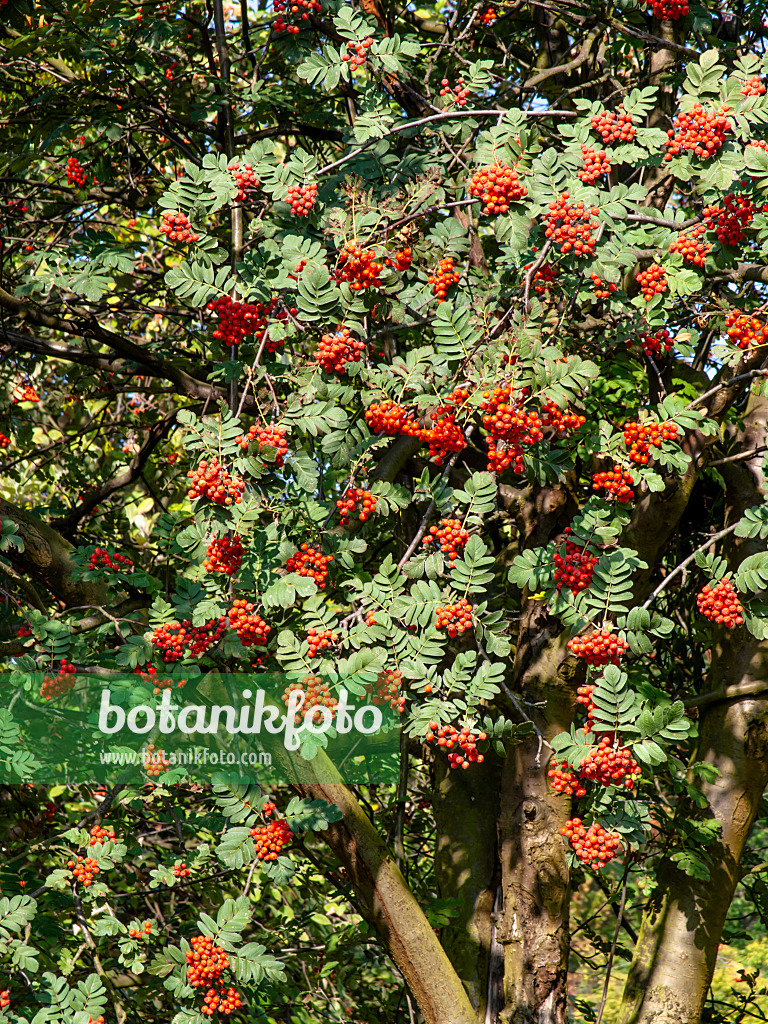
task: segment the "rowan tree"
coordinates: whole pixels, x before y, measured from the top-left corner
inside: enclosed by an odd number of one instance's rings
[[[767,418],[768,67],[761,4],[652,1],[408,5],[312,0],[261,3],[4,0],[0,68],[4,154],[0,168],[0,557],[4,862],[0,879],[0,1021],[200,1024],[207,1019],[465,1024],[669,1024],[766,1019],[756,940],[768,924],[764,786],[768,780]],[[220,673],[287,674],[322,716],[348,684],[401,720],[397,782],[351,785],[316,747],[303,759],[314,780],[269,788],[224,774],[201,786],[158,755],[138,782],[37,781],[39,742],[21,711],[85,725],[105,684],[124,705],[193,696]]]

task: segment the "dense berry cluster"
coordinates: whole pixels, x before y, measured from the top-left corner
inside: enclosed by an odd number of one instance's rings
[[[488,471],[499,474],[511,465],[514,472],[519,474],[524,471],[523,452],[522,445],[532,445],[543,439],[542,422],[537,412],[529,413],[517,405],[512,397],[511,386],[507,385],[492,392],[483,392],[483,400],[479,407],[483,414],[483,425],[489,433],[488,444]]]
[[[561,830],[561,834],[567,837],[576,855],[581,861],[590,865],[593,869],[598,870],[604,867],[616,854],[621,844],[620,835],[613,833],[608,833],[603,827],[595,823],[585,829],[580,818],[574,818],[567,821]]]
[[[114,841],[116,837],[115,830],[107,827],[96,824],[91,828],[90,833],[89,845],[92,847],[110,840]]]
[[[374,41],[370,36],[362,40],[362,42],[350,41],[347,44],[347,52],[342,54],[341,60],[349,64],[352,69],[362,66],[367,58],[368,52]]]
[[[620,103],[617,114],[611,111],[605,111],[591,117],[591,126],[601,137],[604,144],[609,145],[618,142],[631,141],[635,136],[637,130],[632,121],[632,116],[623,110],[623,105]]]
[[[199,657],[220,640],[226,630],[224,617],[210,620],[202,626],[192,626],[190,619],[178,623],[170,623],[159,626],[153,633],[151,641],[161,654],[166,663],[174,662],[181,659],[187,651],[192,658]]]
[[[484,755],[477,750],[477,743],[488,739],[485,733],[474,734],[471,728],[465,725],[460,731],[450,724],[440,726],[439,722],[431,721],[425,737],[426,742],[432,742],[436,741],[438,746],[449,751],[458,746],[461,752],[450,752],[448,756],[450,767],[454,768],[459,767],[468,768],[470,763],[483,763]]]
[[[306,543],[302,543],[298,551],[286,561],[286,569],[292,573],[313,579],[319,588],[325,588],[329,573],[328,564],[334,560],[332,555],[325,555],[320,551],[310,546]]]
[[[15,403],[22,402],[40,402],[40,397],[33,385],[28,380],[18,384],[13,391],[13,400]]]
[[[758,96],[766,94],[766,87],[765,85],[759,76],[753,76],[746,80],[740,91],[743,96]]]
[[[472,628],[472,606],[468,602],[466,598],[462,598],[458,603],[451,605],[437,606],[435,610],[436,614],[436,620],[435,624],[437,629],[445,629],[451,638]]]
[[[365,251],[356,246],[348,244],[344,246],[339,255],[334,277],[337,282],[347,282],[351,290],[356,291],[380,287],[380,275],[383,269],[383,264],[377,261],[375,252],[371,250]]]
[[[493,7],[489,7],[484,10],[480,16],[480,20],[483,25],[488,26],[493,25],[497,19],[498,15]]]
[[[668,329],[664,328],[654,333],[646,332],[640,332],[637,339],[641,346],[643,353],[650,358],[660,358],[672,349],[674,344],[672,336]],[[627,348],[631,348],[633,343],[630,338],[627,342]]]
[[[19,638],[23,638],[31,636],[32,632],[30,628],[26,626],[21,626],[17,632],[16,636]]]
[[[706,231],[706,225],[700,224],[692,228],[689,233],[681,232],[669,247],[669,253],[681,253],[684,262],[703,268],[708,254],[712,248],[712,244],[701,237]]]
[[[731,583],[729,577],[724,577],[713,587],[706,586],[697,596],[697,606],[700,613],[716,623],[732,628],[743,623],[743,608]]]
[[[414,437],[421,437],[422,431],[415,419],[403,408],[392,400],[386,400],[380,403],[373,403],[366,412],[365,416],[367,424],[374,434],[384,434],[388,436],[404,435]]]
[[[558,793],[570,796],[583,797],[587,792],[582,781],[571,771],[565,763],[561,767],[558,761],[552,760],[549,764],[547,773],[554,791]]]
[[[597,151],[592,147],[581,143],[582,163],[582,168],[578,173],[578,177],[587,184],[594,184],[601,176],[610,174],[611,164],[605,150]]]
[[[190,500],[205,498],[215,504],[224,505],[240,504],[245,486],[244,481],[238,477],[232,478],[216,458],[209,461],[205,460],[201,461],[197,469],[188,471],[187,476],[191,481],[188,496]]]
[[[735,246],[745,238],[744,229],[750,225],[754,216],[754,207],[751,199],[743,194],[735,193],[730,193],[725,196],[721,205],[713,204],[703,209],[702,214],[706,225],[709,230],[715,230],[717,238],[722,244]]]
[[[557,267],[546,261],[535,271],[532,281],[532,286],[538,295],[543,295],[545,291],[551,291],[558,272]],[[528,270],[532,266],[529,264],[522,269]]]
[[[307,216],[317,200],[317,185],[313,183],[308,184],[294,185],[288,187],[286,201],[291,208],[291,212],[297,216]]]
[[[547,400],[542,407],[541,427],[553,427],[558,436],[562,437],[570,431],[579,430],[586,422],[586,417],[572,412],[566,407],[562,410],[553,400]]]
[[[241,169],[238,161],[235,161],[229,165],[228,169],[233,176],[238,190],[234,200],[237,202],[243,202],[247,199],[249,191],[257,189],[260,185],[260,181],[256,177],[255,171],[251,163],[246,163]]]
[[[79,188],[83,188],[87,181],[87,176],[83,168],[80,164],[76,157],[69,157],[67,163],[67,176],[68,184],[73,185]]]
[[[638,464],[647,465],[650,459],[650,447],[660,448],[664,440],[674,441],[677,437],[677,425],[673,422],[656,423],[648,421],[641,423],[632,421],[625,424],[623,431],[625,444],[628,449],[628,456],[630,460]]]
[[[156,750],[155,744],[149,744],[146,749],[143,765],[144,770],[150,779],[158,777],[170,768],[170,763],[165,754],[163,749]]]
[[[258,646],[266,646],[271,626],[267,624],[255,610],[256,605],[243,599],[236,599],[228,614],[230,627],[235,631],[243,647]]]
[[[325,718],[319,708],[327,708],[333,717],[338,701],[331,693],[327,683],[318,676],[310,672],[303,680],[294,682],[288,685],[284,691],[282,698],[287,707],[292,693],[298,691],[304,693],[305,698],[294,715],[295,724],[299,724],[312,709],[317,709],[312,714],[310,720],[314,723],[319,723]]]
[[[719,109],[707,112],[700,103],[696,103],[690,110],[680,112],[673,121],[673,128],[668,130],[667,152],[664,157],[665,162],[685,150],[690,151],[701,158],[705,159],[713,155],[723,144],[730,125],[726,114],[730,108],[723,104]]]
[[[725,331],[730,341],[741,349],[746,349],[750,347],[764,344],[768,339],[768,324],[762,323],[754,317],[742,315],[741,311],[734,307],[729,312],[725,321]]]
[[[286,32],[290,34],[298,34],[300,30],[299,26],[286,21],[283,17],[283,11],[288,15],[300,15],[300,19],[305,21],[309,19],[310,14],[320,14],[322,6],[319,0],[273,0],[273,11],[277,16],[273,25],[273,29],[276,34]]]
[[[208,546],[203,564],[207,572],[217,572],[232,576],[239,571],[244,555],[244,551],[240,537],[236,534],[232,537],[226,536],[214,539]]]
[[[12,443],[10,438],[0,432],[0,449],[2,449],[10,447]]]
[[[198,988],[206,987],[218,983],[224,970],[229,967],[229,960],[224,950],[214,944],[210,938],[198,934],[190,940],[191,949],[186,953],[187,966],[187,980],[191,986]]]
[[[51,700],[64,694],[70,691],[75,684],[76,680],[76,669],[74,665],[67,663],[66,658],[61,661],[57,675],[53,677],[45,675],[41,685],[40,696],[46,700]]]
[[[595,630],[588,636],[577,636],[568,641],[568,648],[572,654],[585,660],[587,664],[592,665],[618,664],[622,656],[630,646],[626,641],[607,630]]]
[[[574,203],[570,203],[570,193],[566,191],[560,195],[556,201],[549,203],[548,212],[544,217],[548,224],[544,235],[564,254],[572,253],[578,257],[584,258],[594,255],[596,244],[592,231],[598,227],[598,222],[592,219],[599,212],[597,207],[587,207],[582,199]]]
[[[428,533],[422,540],[422,544],[426,546],[435,542],[439,543],[441,551],[448,555],[452,565],[469,540],[469,533],[464,529],[460,520],[452,518],[443,518],[439,525],[431,526]]]
[[[689,12],[689,7],[688,0],[645,0],[646,4],[652,8],[653,15],[660,20],[677,20],[682,17],[685,17]]]
[[[590,586],[595,566],[599,560],[599,556],[592,555],[584,545],[575,543],[567,536],[565,544],[566,551],[564,557],[558,550],[554,556],[555,569],[554,574],[554,580],[558,590],[565,586],[576,595]],[[565,533],[571,535],[571,528],[567,526]]]
[[[288,446],[286,438],[286,429],[279,426],[264,426],[257,424],[252,424],[249,428],[247,435],[238,437],[234,440],[246,451],[250,443],[257,442],[260,452],[265,448],[271,448],[275,450],[274,464],[279,469],[283,464],[288,452]]]
[[[594,294],[596,299],[608,299],[612,293],[617,290],[617,284],[613,282],[603,282],[601,278],[594,273],[589,274],[594,287]]]
[[[603,735],[598,744],[591,749],[578,767],[578,774],[581,779],[596,782],[607,787],[611,786],[633,788],[640,773],[640,769],[629,748],[619,745],[611,734]]]
[[[400,670],[385,670],[378,673],[376,682],[366,685],[366,694],[370,696],[374,705],[388,705],[391,709],[403,713],[406,698],[401,694],[402,676]]]
[[[361,488],[350,488],[343,497],[335,502],[340,515],[340,525],[345,526],[349,524],[351,515],[354,514],[360,522],[364,522],[375,513],[377,504],[375,496],[369,491]]]
[[[179,212],[173,212],[169,211],[164,214],[159,230],[170,241],[178,241],[186,243],[191,243],[199,240],[199,235],[192,231],[191,224],[186,214]]]
[[[361,361],[366,346],[363,341],[351,334],[349,328],[339,325],[333,333],[323,334],[315,357],[316,361],[326,373],[335,372],[339,373],[346,372],[347,364]]]
[[[384,262],[386,265],[397,269],[398,271],[402,272],[410,268],[413,260],[413,253],[411,247],[406,247],[394,253],[394,258],[385,257]]]
[[[177,861],[174,865],[173,872],[175,878],[184,878],[191,875],[191,870],[184,861]]]
[[[76,860],[69,860],[67,866],[71,869],[75,880],[88,888],[92,883],[94,876],[100,872],[97,862],[95,859],[89,857],[77,856]]]
[[[481,168],[473,174],[468,191],[470,195],[479,199],[483,204],[482,214],[502,214],[508,212],[510,204],[520,201],[529,193],[520,183],[516,170],[508,165],[497,162],[487,168]]]
[[[441,80],[441,87],[439,95],[446,99],[446,107],[454,103],[457,107],[462,107],[466,106],[470,91],[465,82],[463,75],[459,75],[457,84],[452,90],[449,80],[445,78]]]
[[[664,293],[667,289],[668,284],[664,267],[659,264],[654,263],[646,269],[638,272],[636,276],[637,282],[646,301],[649,302],[658,294]]]
[[[210,312],[216,312],[220,320],[212,336],[220,340],[229,348],[237,346],[248,336],[252,335],[257,343],[261,342],[269,318],[273,313],[278,302],[276,298],[265,304],[260,302],[254,303],[241,302],[225,295],[207,304],[206,309]],[[272,353],[282,343],[269,339],[264,346]],[[280,320],[287,319],[284,310],[274,318]]]
[[[131,559],[119,553],[109,554],[107,549],[96,547],[90,557],[88,566],[89,570],[104,568],[115,571],[123,571],[134,564]]]
[[[432,290],[435,297],[443,302],[447,297],[448,289],[459,282],[461,275],[460,271],[454,269],[454,262],[452,257],[446,257],[441,259],[435,272],[428,276],[428,283],[434,286]]]
[[[310,628],[307,634],[308,650],[306,655],[310,658],[314,658],[322,650],[338,642],[338,635],[330,629],[318,630]]]
[[[290,844],[293,834],[287,823],[284,819],[277,819],[264,825],[256,826],[250,830],[250,835],[253,840],[257,857],[261,860],[268,861],[274,861],[282,849]]]
[[[441,406],[430,415],[433,422],[432,428],[423,432],[423,438],[429,445],[430,455],[436,465],[441,466],[449,454],[461,452],[467,445],[464,433],[460,426],[456,423],[454,410],[446,406]]]

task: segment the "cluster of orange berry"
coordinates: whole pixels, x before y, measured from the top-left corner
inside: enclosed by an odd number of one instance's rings
[[[257,646],[266,646],[268,639],[268,635],[271,630],[271,626],[267,624],[255,610],[256,605],[243,599],[236,599],[228,614],[230,626],[235,631],[244,647]]]
[[[154,778],[162,774],[170,768],[170,763],[167,758],[163,749],[156,750],[155,744],[149,744],[146,749],[144,756],[143,766],[145,771],[149,778]]]
[[[554,559],[555,566],[554,579],[558,590],[565,586],[576,594],[589,587],[592,580],[595,566],[599,560],[599,556],[590,554],[585,546],[576,543],[567,536],[566,541],[566,552],[564,557],[559,552],[555,552]],[[573,531],[567,526],[564,532],[570,535]]]
[[[665,269],[659,264],[654,263],[646,269],[638,272],[636,276],[637,282],[646,301],[649,302],[658,294],[664,293],[667,289],[668,284]]]
[[[46,700],[51,700],[64,694],[71,690],[76,681],[76,669],[74,665],[67,663],[66,658],[61,661],[57,676],[53,677],[45,675],[41,686],[40,696]]]
[[[702,215],[709,230],[715,230],[718,240],[725,245],[736,245],[745,237],[744,230],[752,222],[754,215],[754,207],[751,199],[743,194],[735,193],[729,193],[724,197],[722,206],[715,204],[703,208]]]
[[[274,464],[279,469],[283,464],[288,452],[288,446],[286,438],[286,429],[279,426],[269,426],[265,427],[257,424],[251,424],[246,436],[237,437],[235,441],[243,450],[247,450],[250,443],[257,442],[260,451],[266,447],[274,448],[275,452]]]
[[[138,667],[134,670],[135,674],[139,675],[142,681],[152,686],[153,695],[158,696],[164,689],[172,690],[174,685],[178,688],[183,688],[186,684],[186,680],[182,679],[175,682],[170,678],[160,678],[157,673],[157,669],[152,666],[148,666],[145,671]]]
[[[498,15],[493,7],[489,7],[480,15],[480,20],[483,25],[488,26],[493,25],[497,19]]]
[[[474,734],[469,726],[464,725],[460,731],[451,724],[440,726],[438,722],[432,721],[425,736],[426,743],[436,741],[439,746],[451,752],[448,755],[449,763],[452,768],[460,767],[467,769],[470,763],[483,763],[484,755],[478,751],[477,744],[487,739],[485,732]],[[461,752],[451,750],[455,745],[459,747]]]
[[[365,251],[354,245],[347,244],[340,252],[334,277],[337,282],[347,282],[351,290],[356,291],[380,287],[380,275],[383,269],[383,264],[377,261],[373,251]]]
[[[129,938],[139,938],[151,935],[152,925],[152,921],[145,921],[141,929],[139,929],[132,927],[129,930]]]
[[[461,107],[466,106],[470,91],[465,85],[464,75],[460,75],[456,86],[452,91],[449,80],[445,78],[441,80],[441,87],[439,95],[444,98],[449,97],[446,101],[446,106],[455,102],[456,106]]]
[[[286,561],[286,567],[289,572],[302,576],[312,578],[320,589],[325,587],[329,573],[328,564],[333,561],[333,555],[325,555],[320,551],[310,546],[306,543],[302,543],[298,551]]]
[[[548,224],[544,234],[564,255],[572,252],[576,257],[584,258],[594,255],[596,244],[592,231],[598,227],[598,221],[591,219],[599,213],[598,207],[587,207],[582,199],[574,203],[570,203],[570,193],[566,191],[560,195],[556,201],[549,203],[549,212],[543,216]]]
[[[376,497],[369,491],[358,487],[349,489],[344,496],[336,501],[336,506],[340,516],[340,525],[345,526],[349,524],[351,516],[353,513],[360,522],[365,522],[375,513],[377,505]]]
[[[626,641],[607,630],[595,630],[588,636],[577,636],[570,639],[567,646],[573,655],[583,658],[590,665],[619,664],[620,659],[629,647]]]
[[[433,285],[433,295],[441,301],[446,300],[448,289],[459,282],[461,275],[460,271],[454,269],[454,262],[452,257],[446,257],[441,259],[435,272],[428,276],[428,283]]]
[[[526,188],[521,185],[516,170],[506,164],[497,162],[487,168],[480,168],[472,177],[468,191],[470,195],[479,199],[483,204],[482,214],[498,214],[508,212],[510,204],[522,200],[528,193]]]
[[[6,448],[10,447],[12,443],[10,438],[0,432],[0,448]]]
[[[274,861],[282,849],[289,845],[293,837],[293,833],[284,819],[277,819],[265,825],[253,827],[250,831],[250,835],[254,840],[255,851],[258,859],[265,861]]]
[[[67,865],[71,870],[76,881],[87,887],[91,885],[94,877],[100,870],[96,860],[89,857],[77,856],[76,860],[69,860]]]
[[[330,629],[321,630],[319,631],[313,628],[309,628],[307,635],[307,639],[309,646],[307,653],[308,658],[313,658],[317,656],[318,652],[338,642],[338,635]]]
[[[585,796],[587,791],[584,786],[582,781],[572,771],[568,770],[567,764],[565,762],[561,768],[558,761],[552,760],[549,765],[547,774],[551,782],[552,787],[555,792],[571,796],[581,797]]]
[[[582,168],[578,173],[578,177],[587,184],[594,184],[601,176],[610,174],[611,168],[611,164],[605,150],[597,151],[592,147],[581,143],[582,161]]]
[[[207,991],[201,1009],[201,1013],[211,1015],[215,1012],[225,1016],[230,1014],[242,1006],[242,996],[231,986],[223,986],[217,990],[212,988]]]
[[[660,20],[677,20],[682,17],[686,16],[689,12],[689,7],[688,0],[644,0],[652,9],[653,15]]]
[[[215,504],[224,505],[240,504],[245,486],[244,480],[238,477],[232,478],[216,457],[209,461],[205,460],[201,461],[197,469],[188,471],[187,476],[191,481],[188,497],[192,500],[202,497],[206,498]]]
[[[746,349],[752,345],[756,346],[761,345],[768,340],[768,324],[762,323],[754,317],[744,316],[738,308],[732,308],[727,315],[725,323],[725,331],[730,341],[741,349]]]
[[[549,426],[553,427],[558,436],[563,436],[569,431],[580,429],[586,422],[585,416],[571,412],[567,406],[561,410],[553,400],[547,400],[542,407],[541,425],[544,427]]]
[[[23,638],[31,636],[32,632],[30,628],[26,626],[21,626],[16,634],[17,638]]]
[[[189,876],[191,872],[186,863],[182,861],[177,861],[174,865],[173,871],[176,878],[184,878]]]
[[[199,657],[220,640],[224,633],[226,620],[222,617],[210,620],[202,626],[193,627],[190,620],[184,620],[180,623],[161,624],[153,633],[151,641],[162,655],[165,663],[174,662],[182,658],[186,649],[192,658]]]
[[[545,291],[551,291],[558,272],[557,267],[546,261],[535,271],[532,281],[533,290],[539,295],[543,295]],[[522,269],[528,270],[532,266],[529,264]]]
[[[403,408],[392,400],[386,400],[380,403],[373,403],[365,413],[366,422],[373,433],[394,436],[402,435],[421,438],[423,432],[414,418]]]
[[[294,185],[288,187],[286,201],[291,208],[291,212],[295,215],[300,216],[307,216],[316,202],[318,189],[315,183],[308,184]]]
[[[523,450],[522,445],[533,445],[543,439],[542,422],[537,412],[529,412],[517,407],[515,401],[511,399],[511,386],[507,385],[492,392],[483,392],[483,399],[479,407],[483,414],[483,425],[490,435],[487,441],[488,447],[488,471],[499,474],[511,465],[515,473],[524,473]]]
[[[677,436],[677,425],[670,421],[662,423],[648,422],[642,423],[634,422],[627,422],[623,429],[625,446],[629,449],[628,456],[631,461],[644,465],[648,464],[650,457],[650,446],[660,448],[664,440],[675,441]]]
[[[255,171],[251,163],[246,163],[241,170],[238,160],[234,162],[227,167],[234,178],[238,191],[235,197],[235,202],[242,202],[247,199],[249,191],[257,189],[260,185],[260,181],[256,177]]]
[[[757,97],[766,93],[766,87],[759,76],[753,76],[746,80],[740,91],[741,95]]]
[[[239,536],[236,534],[232,537],[226,536],[214,539],[208,546],[203,564],[207,572],[217,572],[233,576],[240,568],[244,554],[244,550]]]
[[[175,212],[169,211],[164,214],[159,230],[161,234],[165,235],[169,241],[178,241],[186,243],[190,243],[198,241],[200,236],[192,231],[191,224],[186,214],[178,211]]]
[[[423,431],[423,438],[429,445],[430,456],[437,466],[441,466],[448,454],[460,452],[468,445],[463,431],[455,420],[456,411],[446,406],[441,406],[430,415],[433,423],[432,429]]]
[[[349,41],[347,44],[347,52],[343,54],[341,58],[343,62],[348,63],[352,69],[362,66],[367,58],[368,52],[374,41],[372,37],[367,37],[361,42]]]
[[[707,231],[705,225],[701,224],[692,228],[689,233],[681,232],[670,245],[669,253],[681,253],[684,262],[693,264],[703,268],[708,254],[712,248],[712,244],[705,240],[701,240],[701,236]]]
[[[567,837],[576,855],[581,861],[590,865],[593,869],[598,870],[604,867],[616,854],[621,844],[620,836],[615,833],[608,833],[600,824],[594,823],[588,828],[584,827],[580,818],[574,818],[567,821],[561,830],[561,834]]]
[[[730,107],[724,104],[717,110],[707,112],[700,103],[696,103],[690,110],[680,112],[673,121],[673,128],[668,130],[667,152],[664,157],[665,162],[684,150],[692,151],[695,155],[705,159],[713,155],[724,143],[726,134],[730,127],[727,114]]]
[[[472,628],[472,607],[468,602],[466,598],[462,598],[456,605],[436,606],[436,620],[435,624],[437,629],[445,629],[451,638]]]
[[[198,934],[190,939],[191,950],[186,952],[187,968],[187,981],[194,987],[205,987],[218,982],[224,970],[229,967],[229,960],[224,950],[214,944],[210,938]]]
[[[0,1009],[4,1009],[10,1006],[11,1002],[9,990],[0,991]]]
[[[385,670],[377,674],[377,681],[366,685],[366,694],[370,696],[375,706],[388,704],[392,710],[396,710],[400,713],[404,712],[405,696],[401,695],[402,673],[398,670]]]
[[[629,748],[619,745],[618,740],[611,734],[604,734],[598,744],[590,750],[579,766],[579,773],[582,778],[600,783],[605,786],[622,786],[632,789],[640,773],[640,769]]]
[[[90,834],[89,844],[91,847],[109,840],[115,841],[116,835],[115,830],[105,826],[101,826],[97,824],[92,827]]]
[[[439,525],[431,526],[428,533],[422,540],[422,544],[426,546],[439,541],[441,551],[449,556],[451,566],[455,561],[458,555],[465,547],[469,539],[469,534],[459,519],[451,518],[443,518]]]
[[[107,549],[96,547],[90,557],[88,566],[89,570],[101,568],[105,568],[116,571],[120,571],[122,567],[126,568],[134,565],[131,559],[119,553],[111,555],[108,553]]]
[[[730,581],[729,577],[725,576],[713,587],[705,586],[697,596],[697,608],[706,617],[718,624],[731,628],[743,623],[743,608]]]
[[[79,188],[83,188],[87,181],[87,176],[83,168],[76,157],[69,157],[67,163],[67,174],[68,184],[77,186]]]
[[[594,273],[589,274],[594,287],[594,294],[596,299],[608,299],[612,293],[617,290],[617,284],[612,282],[604,283],[600,277]]]
[[[28,380],[21,384],[17,385],[13,393],[13,399],[14,403],[23,402],[40,402],[40,397],[33,385]]]
[[[239,345],[245,337],[252,335],[257,343],[262,340],[265,327],[278,302],[276,297],[266,304],[241,302],[225,295],[207,304],[206,309],[210,312],[216,312],[220,321],[213,333],[213,337],[220,340],[229,348]],[[265,346],[271,353],[283,343],[269,339]],[[275,319],[285,319],[286,315],[284,311]]]
[[[292,692],[299,691],[305,693],[305,699],[299,710],[295,714],[295,724],[299,724],[307,713],[314,708],[329,708],[332,717],[338,701],[331,693],[327,683],[311,672],[303,680],[290,683],[286,688],[282,696],[283,702],[288,706]],[[311,722],[321,722],[324,715],[317,709],[312,715]]]
[[[346,372],[348,363],[360,362],[365,349],[365,343],[355,336],[351,335],[349,328],[338,325],[335,332],[322,335],[321,339],[315,358],[322,369],[327,373],[335,372],[340,373]]]
[[[640,343],[643,353],[650,358],[660,358],[672,349],[674,344],[672,336],[668,329],[664,328],[654,333],[646,332],[640,332],[637,339]],[[633,343],[631,339],[627,341],[627,348],[631,348]]]
[[[394,259],[387,256],[384,260],[385,265],[398,269],[397,270],[402,272],[410,268],[413,260],[413,253],[411,247],[407,247],[394,253]]]
[[[632,116],[624,111],[623,104],[619,104],[617,113],[610,111],[605,111],[591,117],[591,126],[601,137],[604,144],[610,145],[616,142],[624,142],[633,140],[637,130],[632,121]]]
[[[273,0],[273,10],[277,16],[273,25],[274,34],[285,32],[292,34],[298,34],[300,30],[298,25],[287,23],[282,16],[283,12],[287,14],[296,15],[300,13],[300,19],[306,21],[311,14],[320,14],[322,6],[319,0]]]

